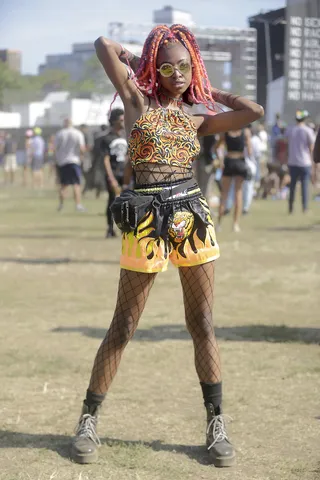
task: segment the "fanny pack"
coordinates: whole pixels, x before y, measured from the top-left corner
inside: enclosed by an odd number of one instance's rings
[[[128,233],[135,230],[143,217],[153,208],[159,207],[160,205],[184,192],[189,188],[195,186],[195,181],[191,179],[187,181],[162,190],[160,192],[153,195],[143,194],[133,190],[125,190],[113,202],[110,207],[114,220],[120,230],[124,233]],[[149,189],[146,189],[147,194]]]

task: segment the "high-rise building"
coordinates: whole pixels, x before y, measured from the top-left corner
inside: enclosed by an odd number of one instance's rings
[[[231,90],[239,94],[244,95],[253,100],[256,100],[256,65],[257,59],[256,34],[256,30],[252,28],[243,28],[196,27],[188,25],[194,33],[200,47],[201,53],[205,63],[211,83],[218,88],[222,88],[226,90]],[[117,22],[109,25],[109,33],[110,37],[119,42],[128,41],[143,43],[147,35],[154,26],[153,24],[143,24],[123,23]],[[184,12],[174,11],[170,8],[168,11],[165,9],[155,12],[154,19],[170,25],[175,16]]]
[[[161,9],[153,11],[153,20],[154,24],[164,24],[168,25],[177,24],[183,24],[189,28],[195,25],[193,21],[190,13],[185,11],[175,9],[171,6],[166,6]]]
[[[12,70],[20,73],[21,71],[22,56],[21,51],[15,50],[6,49],[2,49],[1,51],[0,49],[0,61],[4,62],[8,67],[8,68]]]
[[[86,68],[86,64],[89,59],[94,55],[95,55],[95,51],[93,43],[77,43],[72,45],[72,53],[55,54],[47,55],[45,64],[40,65],[38,70],[40,74],[47,70],[62,70],[68,72],[72,81],[77,81],[81,80],[84,74]]]

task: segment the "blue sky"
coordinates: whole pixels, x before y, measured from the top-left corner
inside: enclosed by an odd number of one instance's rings
[[[157,3],[149,0],[84,0],[0,0],[0,48],[9,48],[22,50],[23,56],[23,73],[36,73],[38,65],[44,61],[46,54],[69,52],[72,43],[79,42],[93,41],[100,35],[107,35],[107,25],[111,21],[146,23],[152,22],[152,11],[168,4],[179,9],[190,11],[197,25],[247,27],[247,17],[255,14],[262,10],[276,9],[284,6],[286,0],[174,0]]]

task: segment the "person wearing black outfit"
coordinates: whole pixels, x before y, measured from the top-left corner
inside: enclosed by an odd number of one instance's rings
[[[106,182],[108,193],[108,201],[106,210],[107,226],[106,238],[115,237],[114,224],[110,207],[117,195],[121,194],[121,188],[123,184],[124,173],[127,157],[127,153],[128,147],[127,142],[124,136],[124,110],[117,108],[112,110],[109,118],[110,126],[110,132],[101,139],[101,147],[104,157],[104,162],[106,177]]]
[[[208,186],[209,179],[212,172],[213,164],[213,150],[216,140],[216,135],[210,135],[199,138],[201,149],[200,154],[196,162],[196,175],[199,187],[204,195],[206,195]]]
[[[250,159],[252,155],[251,134],[250,129],[244,128],[246,129],[227,132],[221,136],[219,141],[216,145],[216,149],[225,144],[225,152],[224,165],[221,186],[221,197],[219,211],[218,228],[221,228],[221,221],[224,213],[226,202],[233,178],[235,183],[235,203],[233,227],[233,232],[240,232],[239,221],[242,210],[242,187],[243,181],[249,178],[249,173],[245,158],[246,153]]]

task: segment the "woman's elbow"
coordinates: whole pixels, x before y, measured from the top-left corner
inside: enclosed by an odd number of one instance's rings
[[[100,36],[95,40],[94,45],[95,49],[97,50],[102,46],[106,47],[108,46],[108,42],[106,38],[102,36]]]
[[[254,118],[254,120],[257,120],[263,117],[264,115],[264,109],[261,105],[257,104],[254,104],[252,107],[252,114]]]

